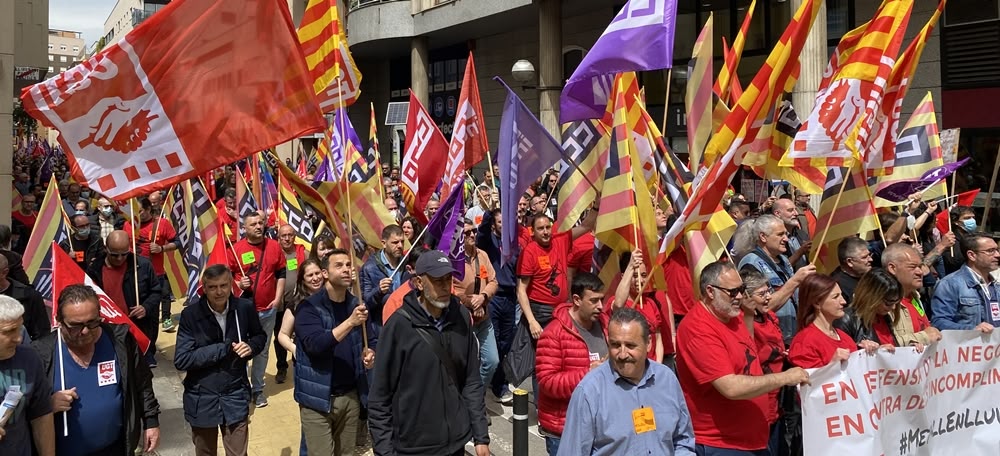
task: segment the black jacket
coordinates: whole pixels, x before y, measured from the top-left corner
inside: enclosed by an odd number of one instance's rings
[[[23,258],[21,254],[10,250],[0,249],[0,255],[3,255],[8,261],[9,272],[8,273],[8,279],[15,280],[24,284],[31,284],[31,280],[27,276],[26,272],[23,266]]]
[[[80,268],[88,271],[95,261],[97,257],[103,258],[106,254],[104,247],[104,242],[100,236],[100,231],[91,230],[88,239],[85,241],[87,246],[83,253],[84,257],[84,261]],[[61,249],[69,255],[71,244],[74,239],[72,236],[59,243]],[[76,258],[71,255],[71,257],[75,262]]]
[[[126,307],[130,310],[137,305],[136,283],[138,282],[138,297],[141,304],[145,309],[146,317],[132,320],[142,328],[155,327],[158,323],[157,317],[159,313],[161,294],[160,282],[155,273],[149,259],[129,253],[126,259],[126,269],[123,280],[123,291]],[[90,265],[86,272],[96,285],[104,289],[103,278],[103,269],[105,265],[106,251],[102,251]],[[138,281],[135,280],[137,272]]]
[[[869,340],[881,344],[874,327],[866,327],[856,313],[854,307],[847,307],[845,310],[845,315],[839,319],[834,321],[833,326],[848,334],[857,344],[864,340]],[[896,339],[895,332],[893,328],[893,324],[888,315],[876,318],[884,318],[893,336],[894,343]]]
[[[489,440],[483,387],[479,372],[480,365],[478,344],[471,326],[470,312],[453,295],[446,312],[443,328],[440,333],[418,301],[419,292],[415,290],[404,296],[402,308],[413,320],[398,311],[391,316],[380,333],[369,399],[369,421],[375,455],[440,455],[457,453],[471,439],[477,444],[487,444]],[[416,327],[428,328],[432,336],[437,336],[453,361],[459,384],[452,386],[450,377],[434,350],[417,332]]]
[[[152,382],[152,374],[135,340],[129,332],[128,326],[103,323],[101,329],[111,335],[117,359],[120,365],[120,383],[123,394],[123,423],[125,431],[125,441],[127,454],[132,454],[143,442],[142,433],[143,429],[158,428],[160,408],[154,393]],[[47,377],[51,378],[57,360],[55,353],[57,342],[57,332],[52,332],[31,344],[41,358]]]
[[[43,298],[33,287],[17,281],[9,279],[10,285],[8,289],[3,293],[17,300],[24,307],[23,324],[27,330],[31,340],[37,340],[43,336],[51,332],[51,322]]]
[[[174,364],[179,371],[185,371],[183,403],[185,418],[194,427],[209,428],[243,422],[248,419],[251,387],[247,375],[247,365],[250,358],[240,358],[232,349],[232,343],[243,341],[250,345],[253,357],[265,349],[266,337],[252,302],[231,296],[229,300],[225,336],[210,308],[206,297],[202,296],[198,302],[182,310],[177,337]]]

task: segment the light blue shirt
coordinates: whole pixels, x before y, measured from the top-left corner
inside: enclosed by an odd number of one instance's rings
[[[558,456],[611,455],[647,456],[652,455],[695,455],[695,440],[690,415],[677,378],[669,368],[659,363],[646,360],[647,365],[645,374],[639,383],[635,384],[619,375],[611,366],[610,360],[586,375],[572,394],[558,452]],[[652,408],[656,430],[636,434],[633,422],[633,411],[645,407]]]

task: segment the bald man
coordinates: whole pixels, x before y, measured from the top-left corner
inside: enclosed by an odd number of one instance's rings
[[[8,277],[10,269],[6,256],[0,255],[0,294],[15,298],[24,308],[24,325],[31,340],[36,340],[52,330],[43,298],[34,288],[29,285],[13,280]]]
[[[115,230],[108,235],[105,248],[101,255],[95,259],[87,270],[88,275],[112,300],[122,313],[127,314],[150,340],[151,344],[145,358],[150,367],[156,367],[155,352],[155,345],[158,335],[157,311],[161,297],[161,287],[150,260],[130,252],[131,240],[128,234],[122,230]]]
[[[287,223],[278,228],[278,236],[279,244],[285,257],[286,273],[284,285],[283,300],[278,306],[275,321],[282,322],[285,312],[285,303],[292,302],[297,283],[297,274],[300,266],[307,256],[303,245],[295,243],[297,234],[294,228]],[[275,377],[276,383],[284,383],[287,377],[288,364],[287,359],[287,351],[278,342],[277,337],[281,324],[275,324],[273,330],[273,335],[277,372]]]

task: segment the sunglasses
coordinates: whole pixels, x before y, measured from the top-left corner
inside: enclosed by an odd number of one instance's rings
[[[727,293],[731,299],[734,299],[740,295],[746,295],[746,288],[745,284],[735,288],[726,288],[715,285],[709,285],[709,286],[718,290],[723,291]]]
[[[63,323],[62,325],[66,328],[66,330],[72,334],[78,334],[82,332],[85,328],[89,330],[94,330],[98,328],[103,323],[103,319],[99,318],[87,322],[76,324]]]
[[[475,234],[477,232],[474,230],[464,230],[463,233],[464,236],[471,236]]]

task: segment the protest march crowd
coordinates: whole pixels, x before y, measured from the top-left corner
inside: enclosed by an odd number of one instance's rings
[[[59,147],[26,133],[15,146],[12,224],[0,229],[0,455],[116,455],[155,451],[160,439],[160,408],[151,384],[159,332],[177,332],[173,365],[184,374],[183,410],[196,455],[217,455],[220,439],[226,455],[247,455],[252,409],[269,406],[265,367],[276,357],[275,383],[292,382],[300,414],[302,455],[348,455],[369,438],[375,455],[490,455],[488,401],[511,404],[515,389],[529,389],[549,455],[802,455],[803,413],[797,387],[810,384],[811,371],[849,358],[932,348],[947,330],[991,333],[1000,323],[1000,248],[977,224],[974,196],[943,183],[966,162],[946,158],[929,97],[898,133],[898,110],[923,46],[945,3],[901,54],[905,25],[886,32],[884,24],[908,19],[913,0],[885,0],[871,21],[846,35],[836,49],[810,115],[801,123],[784,95],[797,81],[799,54],[822,1],[802,1],[764,66],[744,92],[734,77],[738,59],[727,59],[716,82],[697,41],[692,73],[707,76],[688,85],[688,155],[682,162],[648,114],[636,72],[671,66],[676,3],[656,0],[661,21],[627,22],[647,2],[627,3],[562,90],[562,141],[556,141],[507,85],[495,161],[489,148],[472,54],[467,61],[454,134],[447,140],[411,92],[405,152],[399,168],[379,158],[374,107],[368,149],[362,147],[344,106],[358,97],[338,90],[331,122],[321,117],[330,99],[317,75],[316,47],[291,28],[287,11],[264,0],[205,2],[177,1],[69,74],[24,90],[26,111],[60,132]],[[251,23],[264,27],[272,20],[275,51],[277,89],[233,90],[195,83],[179,94],[171,72],[152,72],[142,87],[209,107],[235,100],[229,123],[169,114],[178,103],[163,103],[137,127],[63,122],[70,112],[95,112],[104,79],[133,84],[93,69],[114,66],[139,70],[175,51],[148,48],[151,31],[162,41],[208,24]],[[320,128],[326,132],[317,149],[280,160],[269,148]],[[647,43],[655,55],[625,60],[633,71],[605,70],[621,40]],[[770,197],[750,199],[728,185],[739,170],[764,178]],[[337,78],[360,82],[342,35]],[[216,141],[218,154],[190,153],[208,130],[240,141]],[[311,0],[304,21],[337,12],[324,1]],[[237,107],[272,102],[266,122]],[[143,142],[148,138],[183,150],[165,155]],[[866,108],[851,113],[840,97],[857,95]],[[122,152],[121,169],[101,166],[112,151]],[[121,115],[133,102],[116,99],[105,111]],[[159,179],[164,166],[190,168]],[[897,156],[896,145],[905,142],[917,149]]]

